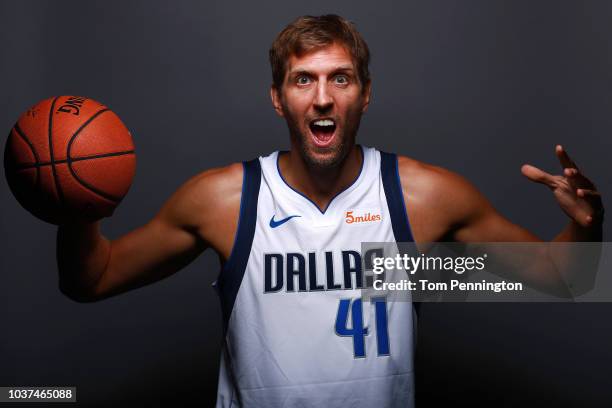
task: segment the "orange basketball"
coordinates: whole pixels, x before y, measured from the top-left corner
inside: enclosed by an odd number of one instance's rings
[[[75,217],[93,220],[111,215],[130,187],[135,171],[136,160],[133,142],[129,131],[116,114],[103,105],[91,99],[74,96],[59,96],[43,100],[23,113],[11,130],[6,144],[4,162],[6,178],[13,193],[21,205],[38,218],[51,223],[60,224]]]

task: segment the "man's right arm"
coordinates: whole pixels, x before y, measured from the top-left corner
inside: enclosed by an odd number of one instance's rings
[[[236,164],[227,167],[206,171],[189,180],[175,192],[151,221],[115,240],[109,240],[100,233],[100,222],[76,222],[58,227],[57,254],[61,291],[73,300],[84,302],[98,300],[155,282],[176,272],[191,262],[207,247],[212,247],[225,259],[229,254],[237,226],[242,183],[242,165]]]

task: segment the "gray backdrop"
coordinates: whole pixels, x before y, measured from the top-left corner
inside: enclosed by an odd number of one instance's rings
[[[267,95],[271,77],[266,53],[276,33],[297,15],[335,12],[355,21],[372,49],[373,100],[360,130],[360,142],[450,168],[471,180],[503,214],[544,238],[552,238],[567,222],[547,188],[524,180],[519,169],[525,161],[558,172],[553,145],[562,143],[605,195],[608,208],[612,207],[612,175],[610,171],[612,83],[612,4],[605,2],[462,1],[398,2],[378,0],[360,4],[350,1],[311,1],[301,5],[284,2],[146,1],[2,1],[0,35],[0,128],[7,133],[21,112],[41,99],[60,94],[84,95],[101,101],[117,112],[134,134],[139,164],[133,186],[113,218],[103,221],[105,235],[114,238],[147,221],[184,180],[205,169],[251,158],[289,145],[285,123],[274,115]],[[172,399],[210,406],[215,398],[221,331],[220,308],[211,285],[219,270],[216,256],[210,251],[179,273],[154,285],[95,304],[76,304],[58,292],[55,259],[55,227],[36,220],[17,204],[2,177],[0,183],[2,252],[0,282],[0,385],[76,385],[81,406],[169,406]],[[611,304],[425,304],[420,318],[417,360],[418,401],[421,407],[443,402],[476,406],[537,406],[547,402],[566,407],[609,406],[612,396],[610,385],[612,329]]]

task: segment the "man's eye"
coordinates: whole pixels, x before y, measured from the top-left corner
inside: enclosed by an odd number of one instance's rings
[[[297,84],[301,85],[305,85],[309,83],[310,81],[308,77],[306,76],[298,76],[296,80]]]
[[[347,76],[345,75],[339,75],[335,77],[335,83],[343,85],[348,84],[349,81]]]

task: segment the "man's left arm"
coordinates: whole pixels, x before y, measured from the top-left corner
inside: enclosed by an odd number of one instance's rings
[[[569,217],[568,225],[551,241],[556,242],[600,242],[602,238],[602,227],[604,212],[601,197],[595,186],[578,168],[561,146],[557,146],[555,150],[563,170],[562,175],[553,175],[531,165],[524,165],[521,170],[523,174],[532,181],[546,185],[552,192],[560,207]],[[467,182],[460,180],[453,180],[456,185],[452,190],[467,203],[463,205],[464,213],[458,214],[460,218],[459,227],[453,231],[453,238],[458,241],[467,242],[529,242],[541,240],[525,229],[512,223],[500,215],[480,193]]]
[[[419,188],[421,194],[410,196],[410,189],[404,189],[409,214],[412,203],[413,213],[426,216],[420,218],[427,220],[426,228],[421,228],[417,219],[416,235],[423,237],[425,241],[432,238],[425,232],[433,229],[442,233],[433,235],[432,242],[441,239],[469,243],[522,242],[544,242],[525,228],[513,223],[498,213],[485,197],[468,181],[454,173],[438,168],[433,168],[426,171],[418,171],[427,188]],[[602,241],[603,208],[600,194],[590,180],[582,174],[561,146],[556,146],[556,152],[563,169],[563,175],[551,175],[533,166],[525,165],[522,169],[523,174],[531,180],[548,186],[562,209],[570,218],[567,226],[554,238],[553,242]],[[549,250],[549,246],[520,246],[529,250],[527,256],[517,257],[503,251],[497,259],[508,265],[517,279],[532,286],[564,297],[571,296],[574,290],[568,290],[568,282],[574,282],[576,277],[566,275],[566,271],[576,274],[581,270],[579,278],[587,291],[595,276],[595,268],[586,271],[576,267],[576,258],[566,251]],[[527,268],[516,264],[515,258],[538,260]],[[411,180],[403,175],[401,180]]]

